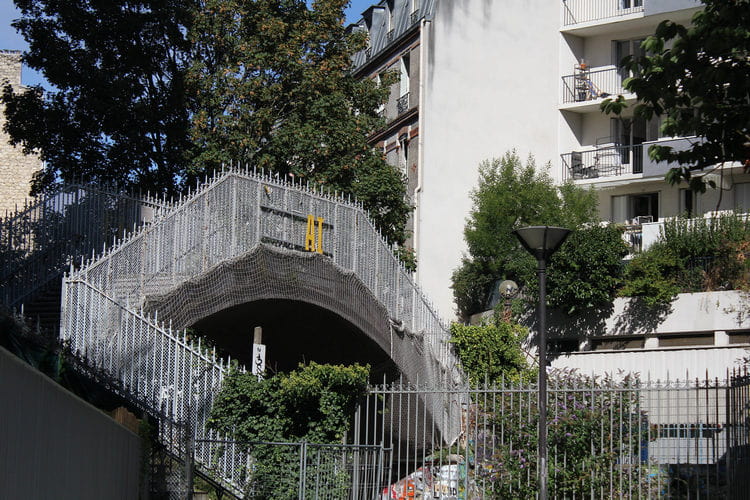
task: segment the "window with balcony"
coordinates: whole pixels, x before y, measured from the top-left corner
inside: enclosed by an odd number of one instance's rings
[[[658,221],[659,207],[659,192],[654,193],[643,193],[627,195],[612,196],[612,221],[618,223],[628,223],[634,221],[638,223],[651,222]]]

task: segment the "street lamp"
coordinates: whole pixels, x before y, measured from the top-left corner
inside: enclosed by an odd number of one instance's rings
[[[548,476],[547,463],[547,378],[546,367],[547,363],[546,334],[546,264],[548,259],[558,250],[569,234],[570,230],[563,228],[547,226],[531,226],[518,229],[513,232],[527,251],[538,260],[539,294],[538,340],[539,362],[538,384],[539,388],[539,437],[538,442],[539,470],[539,500],[547,500],[547,480]]]

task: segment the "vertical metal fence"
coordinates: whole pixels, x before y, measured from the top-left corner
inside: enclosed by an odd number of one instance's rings
[[[747,499],[748,455],[748,418],[750,399],[747,374],[734,373],[727,380],[645,381],[630,376],[618,381],[608,378],[592,378],[565,371],[551,373],[549,397],[549,498],[692,498]],[[533,499],[537,491],[537,389],[533,383],[504,382],[498,385],[469,388],[459,391],[397,384],[375,388],[357,412],[355,438],[361,443],[381,443],[395,450],[390,482],[383,499],[417,498],[474,499],[490,498]],[[450,444],[443,443],[423,408],[422,399],[435,391],[444,391],[444,400],[456,402],[450,410],[461,423],[461,435]]]
[[[170,207],[169,202],[146,197],[141,198],[110,192],[96,185],[65,185],[55,192],[43,194],[17,212],[6,216],[0,220],[0,287],[2,303],[10,307],[16,307],[29,298],[38,290],[59,279],[72,262],[78,263],[82,256],[101,251],[104,245],[111,245],[138,226],[150,221],[161,211]]]
[[[562,0],[564,15],[563,25],[567,26],[580,23],[596,21],[621,16],[643,12],[644,8],[644,0]]]

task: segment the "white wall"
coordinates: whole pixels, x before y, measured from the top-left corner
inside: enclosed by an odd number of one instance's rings
[[[539,166],[549,162],[557,165],[558,128],[560,8],[558,3],[547,0],[442,0],[437,3],[434,19],[429,27],[424,75],[423,137],[424,141],[423,192],[419,195],[417,249],[419,263],[418,280],[446,319],[453,318],[454,309],[450,278],[452,272],[459,264],[464,245],[463,226],[471,205],[468,192],[477,185],[477,166],[483,160],[500,156],[515,147],[522,158],[533,152]]]

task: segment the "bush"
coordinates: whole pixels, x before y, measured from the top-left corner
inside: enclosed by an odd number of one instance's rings
[[[620,295],[631,297],[641,297],[645,305],[652,307],[659,305],[669,304],[680,291],[676,278],[680,272],[684,270],[684,264],[682,260],[670,247],[662,243],[657,243],[648,250],[636,256],[627,267],[625,272],[624,285],[620,291]]]
[[[657,243],[633,259],[627,268],[625,275],[625,284],[619,293],[623,296],[643,297],[645,305],[667,305],[677,293],[748,288],[750,264],[746,258],[750,248],[750,223],[745,217],[731,214],[709,219],[678,219],[665,222],[661,236]]]
[[[455,323],[451,325],[451,342],[465,372],[469,377],[470,383],[477,384],[485,382],[493,383],[502,379],[517,380],[527,372],[528,368],[525,356],[521,349],[521,342],[528,336],[528,330],[520,325],[506,322],[478,326],[466,325]]]

